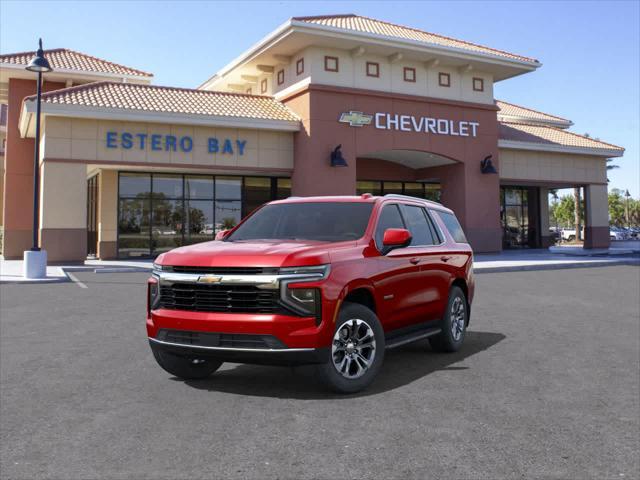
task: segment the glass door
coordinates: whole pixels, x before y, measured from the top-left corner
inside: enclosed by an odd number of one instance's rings
[[[98,232],[97,228],[98,222],[97,218],[98,214],[98,175],[95,175],[87,180],[87,255],[95,257],[97,253]]]
[[[503,232],[503,248],[507,249],[512,248],[534,248],[539,247],[537,227],[538,220],[537,209],[537,188],[531,187],[501,187],[501,220]]]

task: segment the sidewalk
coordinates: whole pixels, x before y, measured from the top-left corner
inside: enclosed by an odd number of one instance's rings
[[[594,256],[570,254],[554,253],[547,249],[533,249],[529,250],[506,250],[497,254],[477,254],[474,258],[474,273],[494,273],[514,271],[551,270],[621,265],[640,265],[640,256],[626,253],[622,255],[615,254],[599,253],[603,256]]]
[[[538,250],[509,250],[496,254],[477,254],[474,258],[474,273],[494,273],[516,271],[547,270],[622,265],[640,265],[640,255],[625,253],[621,255],[617,254],[598,253],[594,256],[571,254],[552,253],[547,248]],[[0,283],[46,283],[75,281],[73,271],[93,271],[97,273],[116,273],[150,271],[152,267],[152,260],[141,260],[137,261],[117,260],[106,261],[96,260],[87,260],[83,264],[52,266],[48,266],[46,279],[23,279],[22,274],[22,260],[4,260],[0,258]]]
[[[73,272],[82,271],[93,271],[97,273],[112,273],[148,271],[152,270],[152,260],[131,261],[119,260],[108,261],[94,260],[87,260],[82,264],[56,265],[47,267],[47,277],[42,279],[25,279],[23,276],[23,260],[5,260],[0,257],[0,283],[50,283],[74,281]]]

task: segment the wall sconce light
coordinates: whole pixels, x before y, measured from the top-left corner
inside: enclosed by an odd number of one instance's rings
[[[349,167],[346,161],[342,155],[341,148],[341,143],[331,152],[330,158],[331,166],[334,167]]]
[[[496,174],[498,173],[492,163],[492,155],[487,155],[480,163],[481,173],[484,174]]]

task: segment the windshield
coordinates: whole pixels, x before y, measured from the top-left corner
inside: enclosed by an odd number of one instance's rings
[[[373,203],[367,202],[311,202],[307,203],[290,203],[266,205],[251,216],[224,240],[228,241],[257,240],[307,240],[329,242],[356,240],[363,236],[373,207]]]

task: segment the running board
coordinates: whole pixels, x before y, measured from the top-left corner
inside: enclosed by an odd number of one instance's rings
[[[389,339],[386,345],[386,349],[391,349],[426,338],[440,333],[442,329],[438,327],[433,328],[423,329],[402,335]]]

